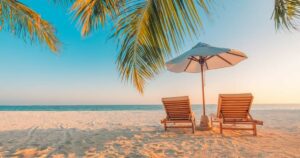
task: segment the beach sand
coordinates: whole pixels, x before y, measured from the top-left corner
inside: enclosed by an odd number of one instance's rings
[[[155,158],[160,157],[265,157],[300,157],[300,110],[262,110],[252,112],[254,117],[264,121],[264,125],[258,127],[258,136],[252,136],[251,131],[224,131],[223,135],[219,135],[219,130],[217,126],[212,131],[198,131],[193,135],[190,129],[171,129],[165,133],[160,121],[165,115],[163,111],[124,111],[92,112],[0,112],[0,157],[131,157],[151,157]]]

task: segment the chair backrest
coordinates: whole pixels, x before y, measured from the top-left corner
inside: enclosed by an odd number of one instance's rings
[[[162,98],[162,100],[167,116],[168,119],[173,120],[186,120],[190,119],[191,112],[191,108],[189,98],[188,96],[181,96],[183,97],[178,97]]]
[[[220,119],[222,117],[225,119],[246,119],[248,118],[248,114],[253,100],[253,97],[251,93],[246,93],[242,94],[220,94],[219,97],[218,106],[217,115]]]

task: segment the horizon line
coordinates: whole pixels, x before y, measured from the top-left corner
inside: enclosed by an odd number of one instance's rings
[[[144,106],[158,106],[162,105],[162,103],[160,104],[0,104],[0,106],[139,106],[137,105]],[[274,106],[281,105],[299,105],[300,107],[300,103],[254,103],[251,105],[276,105]],[[218,105],[215,103],[209,103],[205,105]],[[196,105],[195,106],[201,105],[202,107],[202,104],[191,104],[192,106]]]

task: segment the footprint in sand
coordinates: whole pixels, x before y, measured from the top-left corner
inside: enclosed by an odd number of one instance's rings
[[[58,142],[55,148],[52,152],[48,153],[46,157],[51,157],[55,155],[62,155],[63,153],[64,157],[67,157],[69,155],[67,150],[65,148],[66,145],[71,144],[70,139],[71,136],[68,129],[65,129],[62,125],[58,126],[62,129],[64,133],[63,132],[63,137],[60,142]]]
[[[31,127],[27,133],[27,140],[26,138],[25,143],[31,140],[33,135],[36,131],[36,129],[39,127],[37,126],[33,127]]]
[[[167,149],[165,152],[166,155],[170,156],[174,156],[176,152],[177,151],[175,151],[171,149]]]

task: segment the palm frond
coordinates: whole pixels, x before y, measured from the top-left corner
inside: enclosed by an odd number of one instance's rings
[[[97,30],[99,27],[104,25],[107,20],[107,17],[112,17],[117,13],[119,6],[123,0],[76,0],[73,4],[70,11],[74,13],[74,18],[78,23],[81,28],[81,32],[82,36],[86,36],[94,30]]]
[[[275,5],[274,10],[272,16],[275,22],[275,25],[276,29],[285,28],[289,30],[293,29],[297,30],[298,28],[300,17],[300,0],[275,0]]]
[[[46,21],[41,18],[39,14],[35,12],[23,4],[16,0],[0,0],[0,22],[1,30],[6,30],[10,32],[19,37],[23,38],[25,41],[29,39],[32,42],[38,42],[47,44],[50,49],[54,52],[58,52],[58,47],[60,43],[55,35],[55,31],[53,27]]]
[[[195,2],[199,2],[201,8],[208,13],[208,9],[206,5],[207,1],[203,0],[195,1],[191,0],[187,1],[175,0],[127,0],[124,8],[120,12],[117,23],[115,27],[116,28],[114,36],[121,41],[121,46],[118,58],[117,59],[117,63],[122,79],[131,82],[139,92],[143,93],[144,87],[147,81],[152,79],[156,75],[163,69],[165,68],[165,58],[169,56],[172,50],[178,51],[184,43],[187,37],[194,37],[198,36],[202,25],[198,9]]]
[[[66,6],[75,2],[75,0],[49,0],[47,1],[53,4],[59,5]]]

